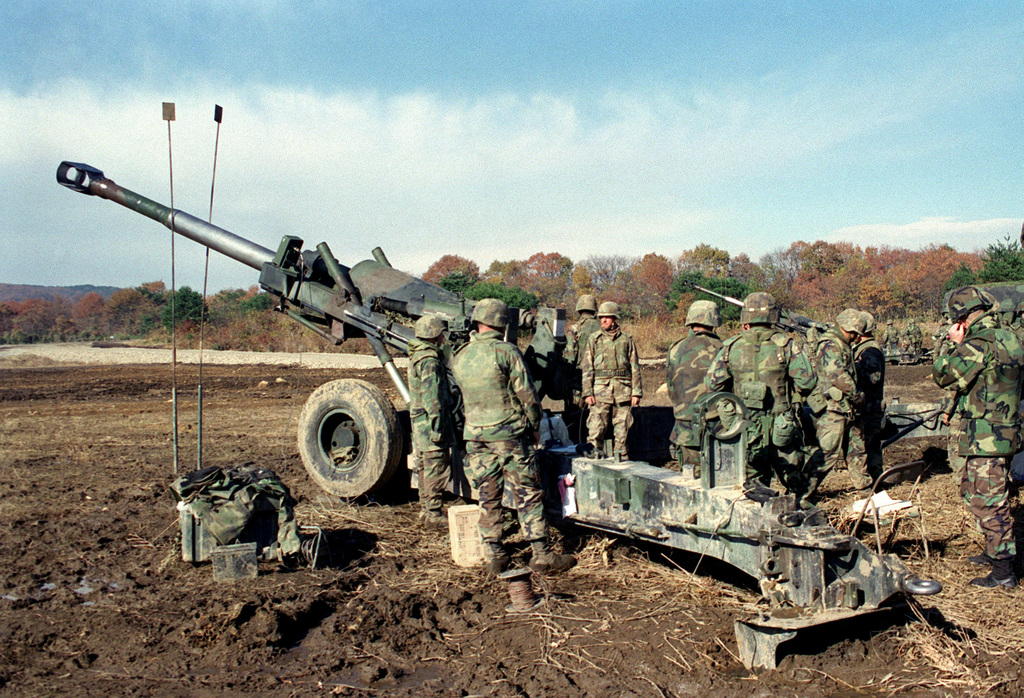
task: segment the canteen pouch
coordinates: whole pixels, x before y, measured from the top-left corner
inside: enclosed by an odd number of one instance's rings
[[[739,397],[745,406],[754,410],[764,410],[768,392],[767,384],[762,381],[745,381],[740,386]]]
[[[772,427],[772,442],[774,446],[781,448],[785,447],[791,444],[796,437],[799,424],[791,411],[787,411],[775,415]]]

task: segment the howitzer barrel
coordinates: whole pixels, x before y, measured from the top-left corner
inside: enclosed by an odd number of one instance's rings
[[[263,264],[274,261],[274,252],[260,245],[182,211],[165,206],[122,187],[106,177],[99,169],[80,163],[63,161],[58,168],[56,176],[58,183],[80,193],[98,196],[115,202],[156,221],[175,232],[257,270],[262,270]]]

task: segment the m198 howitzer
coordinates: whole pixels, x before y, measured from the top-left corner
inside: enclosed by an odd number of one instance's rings
[[[580,458],[574,446],[548,452],[547,475],[575,475],[574,514],[565,510],[570,499],[560,501],[562,512],[580,525],[723,560],[754,578],[766,602],[757,618],[735,623],[741,658],[748,667],[775,667],[778,645],[803,628],[879,611],[908,594],[936,594],[942,586],[915,576],[894,556],[878,554],[832,528],[820,511],[802,511],[791,494],[756,502],[744,493],[747,424],[742,403],[735,395],[709,395],[700,416],[704,429],[701,479],[639,462]],[[285,235],[276,253],[230,232],[125,190],[88,165],[64,162],[57,171],[57,182],[79,192],[110,199],[259,271],[261,287],[278,300],[278,310],[332,342],[366,336],[399,389],[405,390],[389,352],[405,352],[414,334],[409,321],[429,313],[443,318],[454,333],[468,333],[473,303],[392,268],[378,248],[373,257],[350,268],[340,265],[325,243],[304,252],[300,239]],[[350,497],[378,490],[390,480],[406,447],[394,407],[381,390],[362,380],[336,380],[319,387],[309,398],[299,419],[299,450],[308,473],[328,492]],[[540,389],[558,400],[558,372],[564,312],[546,309],[538,314],[534,339],[525,354]],[[726,426],[724,414],[739,415]]]
[[[111,200],[156,221],[175,232],[257,270],[261,288],[277,299],[276,309],[335,345],[352,338],[365,337],[403,398],[408,400],[408,389],[394,364],[392,352],[405,353],[414,334],[412,322],[426,314],[442,318],[455,342],[468,338],[473,302],[392,267],[380,247],[373,249],[372,257],[350,268],[337,261],[325,241],[312,250],[304,250],[301,238],[285,235],[276,252],[182,211],[170,208],[119,186],[93,166],[65,161],[57,168],[57,182],[75,191]],[[315,481],[328,492],[350,498],[372,492],[386,484],[397,470],[407,445],[393,404],[379,388],[366,381],[343,379],[323,384],[308,398],[299,420],[298,442],[303,464]],[[540,391],[560,400],[560,382],[557,378],[560,342],[564,341],[564,309],[542,309],[536,315],[511,307],[507,338],[514,342],[517,327],[532,325],[536,331],[526,355]]]
[[[780,310],[780,321],[774,324],[785,331],[797,332],[804,336],[812,328],[819,332],[825,332],[829,326],[801,315]],[[683,280],[685,284],[697,291],[742,308],[744,304],[742,300],[722,294],[692,282]]]

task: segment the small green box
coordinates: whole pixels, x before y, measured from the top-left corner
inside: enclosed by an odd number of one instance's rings
[[[210,556],[213,567],[213,576],[216,581],[230,581],[239,579],[254,578],[258,577],[257,546],[256,542],[254,542],[215,547]]]

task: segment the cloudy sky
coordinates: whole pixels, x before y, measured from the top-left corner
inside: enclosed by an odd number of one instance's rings
[[[72,193],[54,182],[61,160],[89,163],[126,188],[170,204],[169,154],[173,156],[175,207],[208,218],[215,139],[214,104],[223,105],[213,222],[273,249],[284,233],[300,236],[310,248],[326,240],[343,263],[354,264],[380,244],[396,266],[419,274],[444,253],[462,254],[481,265],[555,250],[577,260],[596,254],[676,256],[702,242],[755,258],[797,240],[849,240],[858,244],[920,247],[937,241],[970,251],[1019,233],[1024,213],[1024,3],[993,0],[919,2],[522,0],[516,2],[207,0],[103,1],[23,0],[0,7],[0,282],[54,285],[87,284],[126,286],[170,278],[170,231],[113,203]],[[176,284],[202,287],[203,247],[182,239],[177,245]],[[246,287],[257,281],[251,269],[213,255],[210,289]],[[164,101],[177,104],[169,138],[160,107]]]

